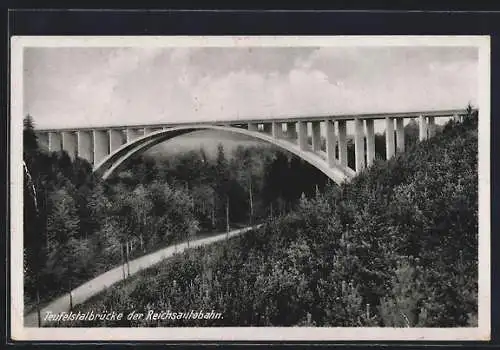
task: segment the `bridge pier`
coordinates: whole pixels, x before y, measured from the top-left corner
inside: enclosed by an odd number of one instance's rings
[[[73,132],[64,131],[63,133],[62,131],[62,149],[68,153],[69,157],[73,160],[75,159],[77,152],[77,138],[75,133]]]
[[[272,132],[272,123],[262,123],[263,127],[263,132],[269,134],[273,133]]]
[[[365,162],[364,135],[363,120],[358,118],[354,119],[355,131],[355,160],[356,172],[359,172],[365,168]]]
[[[394,128],[394,123],[393,118],[387,117],[385,118],[386,126],[386,158],[387,160],[393,157],[395,153],[395,149]]]
[[[419,140],[422,141],[426,139],[427,139],[427,124],[426,117],[422,115],[420,115],[419,118]]]
[[[311,123],[312,131],[312,145],[313,151],[318,152],[316,151],[321,151],[321,125],[319,121],[315,121]]]
[[[287,137],[293,139],[297,139],[297,131],[296,122],[288,122],[286,123],[287,131]]]
[[[404,152],[405,148],[405,144],[404,123],[404,119],[402,118],[396,118],[396,137],[397,151],[400,152]]]
[[[282,138],[283,136],[283,132],[282,123],[278,122],[273,122],[272,125],[272,136],[275,138]]]
[[[339,157],[339,161],[341,165],[347,166],[348,162],[347,157],[347,140],[346,121],[344,120],[339,120],[338,123],[338,139]]]
[[[429,138],[435,136],[436,132],[435,116],[430,116],[426,119],[428,119],[428,136]]]
[[[78,131],[77,134],[77,156],[88,161],[89,163],[93,164],[93,144],[91,139],[92,137],[89,131]]]
[[[126,142],[128,143],[140,137],[144,136],[144,129],[139,128],[137,129],[133,128],[130,128],[126,129]]]
[[[40,146],[45,149],[48,150],[49,150],[49,133],[38,133],[37,135],[37,139]]]
[[[371,166],[374,162],[375,158],[375,139],[374,124],[374,120],[372,119],[367,119],[365,120],[366,126],[366,148],[367,156],[366,158],[367,162],[367,166]]]
[[[121,130],[115,129],[110,129],[109,131],[108,129],[109,137],[109,148],[110,152],[112,152],[120,147],[124,144],[126,143],[126,138],[124,134]]]
[[[248,130],[251,131],[257,131],[258,129],[258,125],[255,123],[248,123]]]
[[[302,150],[307,150],[308,148],[307,129],[307,123],[303,121],[299,121],[297,124],[298,128],[298,132],[299,148]]]
[[[336,147],[336,143],[335,126],[334,121],[330,120],[325,120],[326,130],[326,145],[327,161],[329,166],[332,167],[334,166],[336,162],[335,151]]]
[[[94,164],[97,164],[109,154],[109,145],[108,134],[106,131],[102,130],[94,130],[93,132],[94,144],[94,150],[93,148],[94,153],[93,157],[94,161]]]
[[[61,134],[58,132],[49,132],[49,151],[52,152],[57,152],[61,150],[62,148],[62,141]]]

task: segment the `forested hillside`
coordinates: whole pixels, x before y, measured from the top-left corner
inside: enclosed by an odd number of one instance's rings
[[[24,272],[25,312],[32,311],[36,304],[43,304],[67,292],[99,274],[139,256],[179,242],[260,222],[269,216],[281,215],[290,210],[303,193],[310,196],[326,184],[325,176],[307,163],[269,146],[254,145],[237,147],[229,155],[220,143],[215,155],[209,157],[203,148],[160,158],[139,156],[126,162],[117,174],[105,182],[94,176],[90,163],[80,158],[72,160],[66,152],[47,152],[39,147],[34,131],[33,119],[28,116],[24,126],[24,152],[25,170],[24,203]]]
[[[73,322],[73,326],[235,326],[366,326],[433,327],[477,326],[477,288],[478,265],[477,115],[471,115],[461,123],[450,121],[436,137],[413,146],[387,162],[379,161],[348,184],[328,187],[308,198],[305,194],[294,209],[268,218],[262,228],[222,243],[186,252],[109,289],[86,304],[76,307],[74,311],[101,310],[124,312],[214,310],[223,314],[223,320],[162,320]]]

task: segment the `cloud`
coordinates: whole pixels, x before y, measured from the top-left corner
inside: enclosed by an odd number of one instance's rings
[[[476,100],[477,88],[477,50],[472,48],[407,48],[143,48],[44,48],[28,49],[25,54],[25,111],[32,114],[39,127],[115,125],[220,119],[233,119],[237,117],[265,117],[269,116],[376,112],[463,107],[467,102]]]

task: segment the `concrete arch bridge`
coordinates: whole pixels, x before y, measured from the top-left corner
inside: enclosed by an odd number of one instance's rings
[[[96,127],[36,130],[39,142],[50,151],[66,151],[71,158],[80,157],[85,159],[93,165],[94,171],[105,179],[112,175],[119,166],[132,156],[142,152],[164,141],[199,130],[222,130],[245,135],[268,142],[292,153],[308,162],[338,184],[349,180],[375,161],[375,135],[374,120],[383,120],[385,135],[385,144],[387,159],[393,157],[396,152],[403,152],[405,146],[404,119],[417,118],[419,125],[419,139],[424,140],[434,135],[436,131],[435,118],[452,117],[459,119],[468,113],[465,109],[450,110],[350,115],[294,117],[257,119],[246,119],[193,123],[170,123],[150,125],[127,125]],[[347,161],[347,139],[352,137],[355,147],[355,169],[349,167]],[[353,129],[351,136],[346,133],[348,129]]]

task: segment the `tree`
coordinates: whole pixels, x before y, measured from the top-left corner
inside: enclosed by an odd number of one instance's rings
[[[77,213],[77,209],[74,201],[67,189],[62,188],[49,195],[49,214],[47,218],[48,245],[47,250],[47,269],[52,277],[52,281],[46,281],[49,283],[53,283],[61,288],[66,289],[70,292],[72,287],[72,280],[75,276],[75,270],[78,263],[76,260],[76,255],[77,244],[75,236],[78,234],[80,221]],[[64,282],[68,282],[65,287]]]
[[[223,145],[220,143],[217,148],[217,154],[215,170],[216,180],[216,193],[218,198],[218,202],[223,205],[220,209],[224,208],[225,215],[218,216],[225,216],[226,220],[226,230],[229,231],[229,202],[230,176],[228,162],[225,156]]]
[[[28,114],[23,121],[23,157],[31,169],[32,162],[39,152],[38,142],[37,137],[34,131],[34,122],[32,116]]]
[[[251,148],[240,146],[234,151],[234,165],[237,181],[245,190],[248,194],[248,202],[249,210],[248,217],[251,226],[254,222],[255,210],[255,185],[259,172],[261,172],[261,167],[258,163],[259,160],[263,160],[263,155],[254,147]]]
[[[202,227],[206,228],[212,226],[213,229],[214,224],[212,220],[214,216],[215,209],[213,201],[215,197],[215,190],[210,186],[206,184],[202,184],[194,187],[191,191],[191,195],[193,198],[194,203],[193,203],[195,215]]]
[[[24,173],[23,210],[24,243],[23,252],[24,290],[25,296],[35,294],[37,299],[35,301],[38,314],[38,325],[41,326],[40,303],[40,262],[44,261],[44,255],[42,233],[40,229],[40,217],[39,208],[36,190],[31,174],[25,163],[23,161]]]

